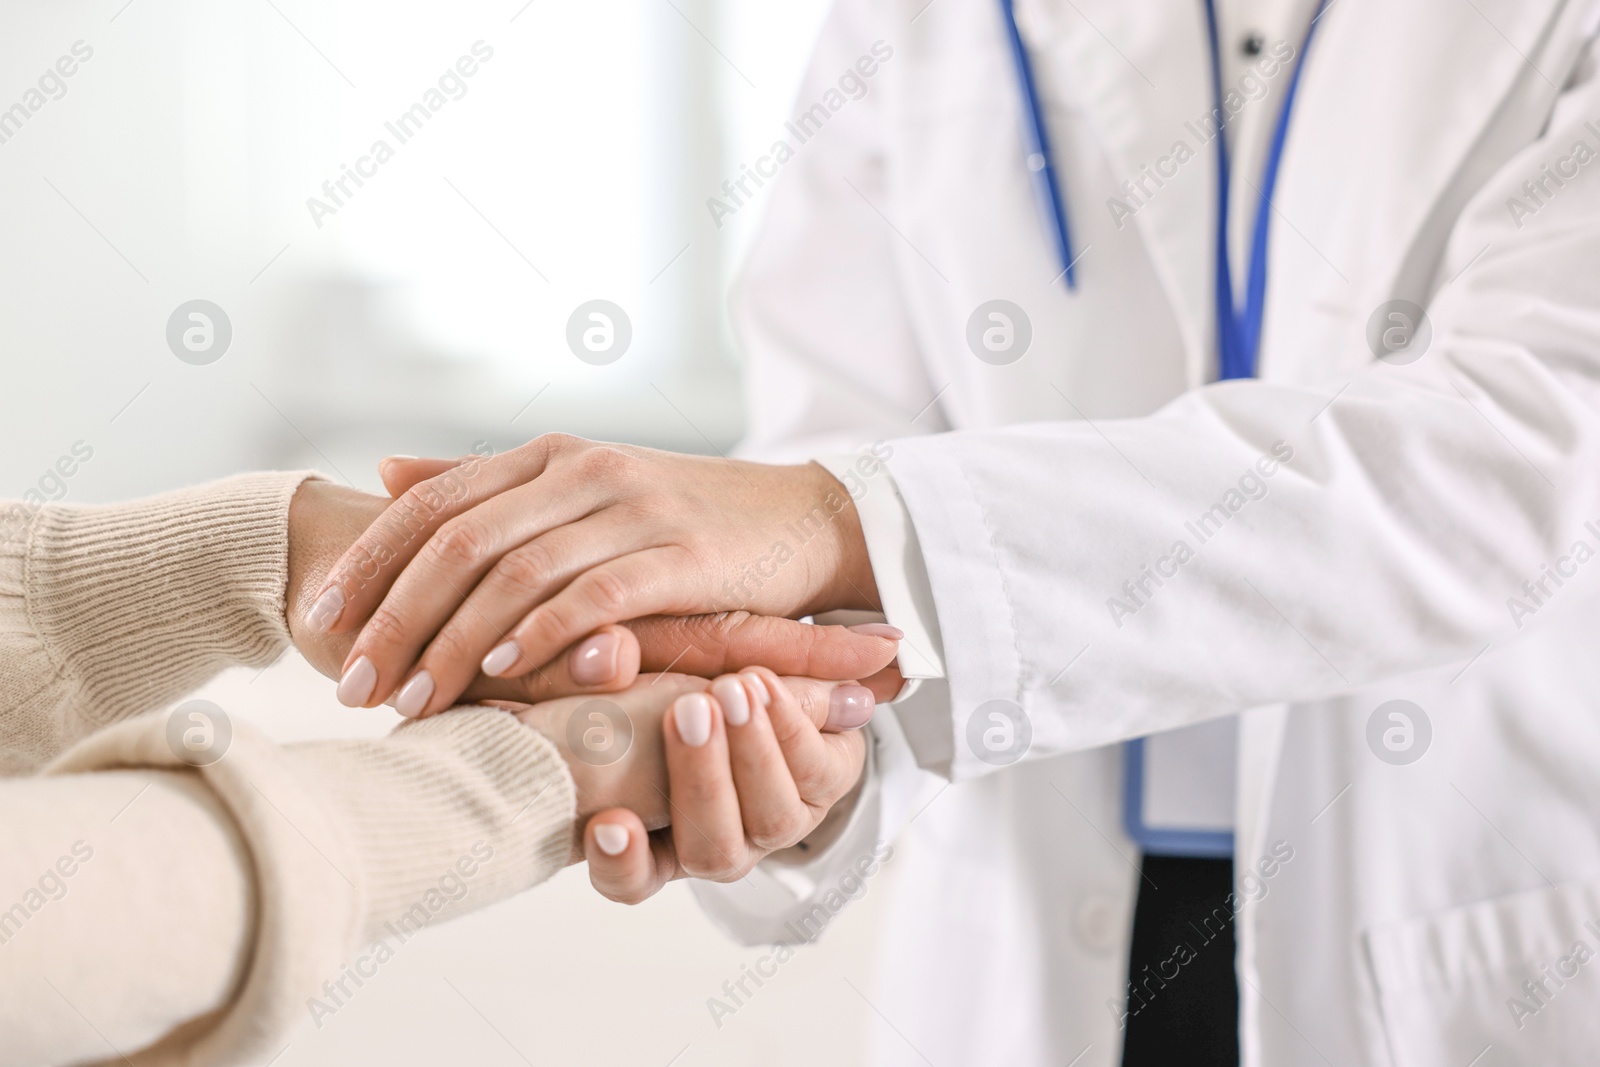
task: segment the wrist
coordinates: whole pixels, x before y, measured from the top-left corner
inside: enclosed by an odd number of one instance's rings
[[[679,694],[706,689],[710,683],[704,679],[680,675],[644,676],[629,690],[601,696],[589,695],[559,698],[517,708],[516,718],[550,742],[567,767],[572,785],[575,814],[572,863],[583,858],[582,833],[590,816],[616,807],[632,810],[650,831],[670,824],[667,778],[662,738],[664,713]]]
[[[478,909],[544,880],[567,862],[574,812],[572,778],[552,745],[499,709],[464,707],[428,719],[405,723],[380,740],[316,742],[287,749],[304,780],[316,787],[328,815],[338,821],[355,858],[346,871],[362,885],[368,938],[382,931],[388,921],[404,928],[403,918],[431,890],[450,889],[451,872],[470,892],[447,894],[448,905],[461,911]]]
[[[330,634],[313,629],[307,622],[313,599],[335,563],[387,506],[388,500],[320,479],[307,479],[296,490],[288,508],[288,563],[284,603],[286,623],[295,646],[316,669],[330,677],[336,677],[358,633]]]
[[[559,728],[561,716],[554,715],[553,701],[521,706],[498,701],[488,701],[484,703],[510,711],[523,728],[541,736],[555,752],[566,771],[571,790],[573,815],[568,852],[563,862],[567,867],[584,860],[582,836],[589,818],[596,810],[592,784],[584,773],[584,765],[575,761]]]
[[[821,561],[826,570],[814,584],[820,590],[807,610],[811,614],[835,610],[880,611],[881,605],[860,516],[850,490],[824,466],[814,461],[803,468],[811,481],[814,494],[833,517],[829,527],[831,535],[826,554]]]

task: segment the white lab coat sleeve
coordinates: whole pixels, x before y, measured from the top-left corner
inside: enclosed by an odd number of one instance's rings
[[[1468,199],[1453,227],[1427,308],[1434,334],[1427,354],[1405,366],[1374,362],[1352,379],[1314,388],[1254,380],[1220,383],[1193,391],[1148,418],[1040,424],[891,441],[890,473],[911,514],[933,588],[951,693],[956,777],[988,770],[964,742],[962,722],[980,704],[1001,698],[1022,706],[1032,726],[1032,756],[1095,747],[1258,706],[1318,698],[1413,671],[1472,659],[1539,623],[1575,576],[1592,583],[1600,516],[1600,181],[1585,172],[1527,218],[1508,209],[1526,179],[1582,142],[1600,145],[1600,90],[1589,62],[1561,94],[1541,137],[1516,154]]]

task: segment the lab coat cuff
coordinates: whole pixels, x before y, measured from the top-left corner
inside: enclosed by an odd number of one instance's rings
[[[910,696],[918,680],[945,677],[945,665],[939,622],[923,555],[911,517],[883,460],[893,454],[890,446],[881,444],[855,454],[818,457],[817,461],[845,486],[856,505],[885,620],[903,632],[897,666],[910,685],[899,696]]]
[[[948,715],[950,772],[953,779],[973,778],[994,768],[979,760],[965,736],[968,719],[990,700],[1020,702],[1023,683],[1019,636],[1004,573],[982,503],[966,475],[939,440],[903,439],[893,442],[894,451],[887,464],[907,528],[919,546],[918,565],[930,599],[941,605],[942,630],[949,629],[953,638],[948,648],[940,644],[947,684],[941,684],[940,702]]]

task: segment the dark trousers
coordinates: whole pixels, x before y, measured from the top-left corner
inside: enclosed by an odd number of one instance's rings
[[[1232,886],[1232,862],[1225,860],[1146,856],[1143,861],[1130,953],[1128,1013],[1122,1067],[1238,1067],[1238,999],[1235,973],[1233,912],[1228,899]]]

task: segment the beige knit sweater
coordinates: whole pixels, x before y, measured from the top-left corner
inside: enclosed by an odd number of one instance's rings
[[[465,709],[401,727],[385,739],[277,746],[240,722],[222,758],[198,769],[179,759],[167,737],[171,704],[226,665],[267,666],[286,648],[287,505],[305,474],[256,474],[128,504],[100,507],[0,505],[0,772],[0,925],[0,1064],[108,1062],[149,1065],[265,1063],[283,1048],[289,1028],[342,999],[324,986],[353,991],[342,966],[374,939],[487,905],[548,878],[569,856],[574,808],[573,784],[554,745],[498,709]]]

